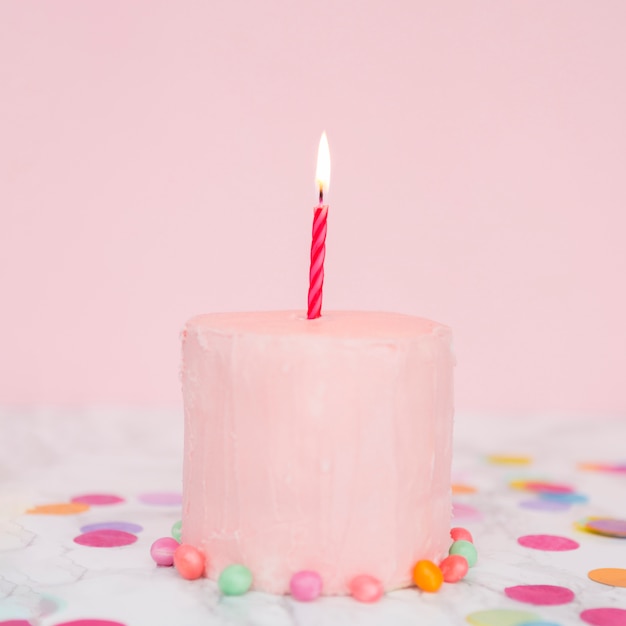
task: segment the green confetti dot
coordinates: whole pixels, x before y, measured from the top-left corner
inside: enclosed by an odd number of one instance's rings
[[[537,621],[541,619],[538,614],[525,611],[498,609],[494,610],[488,610],[480,611],[469,614],[465,619],[474,626],[518,626],[526,622]]]

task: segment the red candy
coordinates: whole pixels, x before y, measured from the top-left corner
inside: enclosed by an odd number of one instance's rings
[[[467,529],[460,527],[451,528],[450,535],[453,541],[465,540],[473,544],[473,538],[471,534]]]
[[[451,583],[457,582],[460,580],[467,574],[469,567],[467,560],[461,555],[451,555],[442,560],[439,566],[443,575],[443,581]]]
[[[193,580],[199,578],[203,575],[205,566],[205,557],[198,549],[188,544],[181,544],[176,550],[174,554],[174,565],[182,577],[189,580]]]

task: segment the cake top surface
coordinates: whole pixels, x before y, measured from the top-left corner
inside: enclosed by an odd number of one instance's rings
[[[318,319],[308,320],[304,311],[262,311],[255,312],[214,313],[197,316],[188,321],[186,328],[198,332],[208,332],[220,334],[245,334],[299,336],[339,337],[353,339],[390,339],[413,338],[438,331],[446,334],[450,332],[446,326],[430,320],[413,316],[397,313],[362,311],[327,311]]]

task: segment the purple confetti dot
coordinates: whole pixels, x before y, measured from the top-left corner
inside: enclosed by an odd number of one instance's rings
[[[539,499],[526,500],[519,503],[520,507],[532,510],[556,512],[568,510],[571,506],[570,503],[552,500]]]
[[[138,524],[121,521],[112,521],[108,522],[102,522],[85,525],[80,528],[81,533],[85,533],[100,530],[117,530],[132,533],[137,533],[142,531],[143,527]]]
[[[596,532],[616,537],[626,537],[626,520],[607,518],[600,519],[596,519],[588,521],[586,527]]]
[[[144,493],[138,496],[139,501],[145,504],[154,505],[174,506],[178,506],[182,504],[182,494],[174,492],[153,492],[151,493]]]

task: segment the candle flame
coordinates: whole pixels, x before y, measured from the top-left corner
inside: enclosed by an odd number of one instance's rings
[[[325,130],[322,134],[319,144],[318,153],[316,175],[316,184],[321,196],[322,197],[324,192],[328,191],[330,180],[330,154],[327,136]]]

